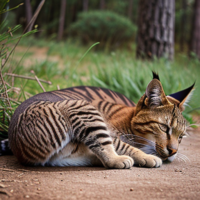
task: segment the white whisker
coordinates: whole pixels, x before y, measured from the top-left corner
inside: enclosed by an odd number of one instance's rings
[[[186,163],[187,162],[191,162],[189,158],[183,154],[179,153],[177,153],[177,157],[179,161],[179,159],[185,162]]]
[[[187,125],[187,128],[193,126],[200,126],[200,124],[191,124]]]

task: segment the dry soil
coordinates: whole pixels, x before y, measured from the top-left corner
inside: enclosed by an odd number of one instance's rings
[[[98,167],[25,167],[20,165],[14,156],[6,156],[0,157],[0,200],[9,199],[45,199],[84,199],[98,199],[102,200],[107,199],[121,199],[119,200],[128,199],[192,199],[196,200],[200,199],[200,131],[195,131],[191,136],[184,139],[179,150],[179,155],[184,155],[188,157],[185,161],[178,159],[169,164],[163,164],[163,167],[150,169],[146,168],[133,167],[129,170],[110,170]]]

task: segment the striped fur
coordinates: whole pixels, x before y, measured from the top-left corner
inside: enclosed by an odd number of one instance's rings
[[[9,129],[9,140],[11,149],[21,163],[33,165],[68,166],[90,166],[103,164],[107,168],[130,168],[134,164],[147,167],[157,167],[161,166],[163,160],[174,155],[177,151],[177,142],[179,138],[185,131],[185,122],[178,107],[168,101],[164,93],[160,82],[154,79],[148,87],[146,93],[141,98],[137,105],[121,94],[109,90],[92,87],[79,87],[39,94],[22,103],[17,109],[11,121]],[[131,143],[120,137],[125,135],[134,135],[134,145],[129,145]],[[136,143],[142,144],[143,149],[136,148]]]

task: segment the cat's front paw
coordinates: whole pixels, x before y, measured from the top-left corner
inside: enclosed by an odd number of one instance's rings
[[[109,161],[111,162],[106,163],[106,167],[108,168],[123,169],[128,169],[132,167],[134,163],[133,159],[131,157],[127,156],[123,156],[125,155],[121,156],[117,156],[113,159]]]
[[[162,160],[158,157],[152,155],[144,154],[146,155],[142,155],[140,158],[134,159],[136,165],[139,165],[141,167],[146,167],[151,168],[155,167],[156,168],[161,166],[162,164]]]

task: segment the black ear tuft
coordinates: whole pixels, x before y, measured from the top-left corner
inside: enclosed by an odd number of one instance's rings
[[[186,89],[178,92],[176,93],[175,93],[168,95],[174,98],[180,102],[182,102],[188,95],[194,87],[195,83],[193,85]]]
[[[158,74],[153,71],[152,70],[153,75],[153,79],[156,79],[160,81]]]

